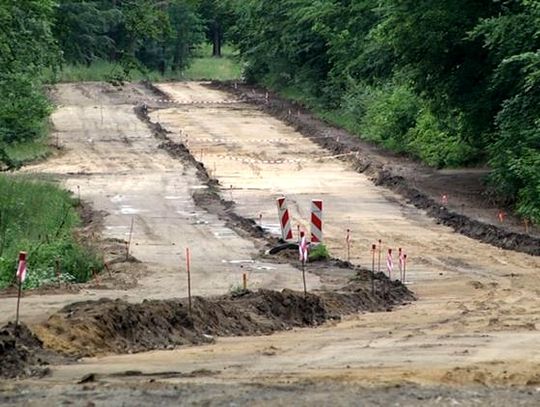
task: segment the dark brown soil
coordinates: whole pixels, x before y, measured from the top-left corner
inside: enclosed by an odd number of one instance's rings
[[[61,361],[65,362],[65,359],[60,357],[53,352],[44,349],[42,341],[30,331],[26,325],[22,324],[17,326],[13,323],[9,323],[0,329],[0,378],[11,378],[33,376],[45,376],[48,372],[47,365]]]
[[[254,292],[247,290],[240,290],[227,295],[212,298],[194,297],[190,313],[187,299],[175,300],[153,300],[135,304],[119,300],[104,299],[70,304],[51,316],[46,323],[35,329],[47,346],[64,354],[80,357],[109,353],[128,353],[159,349],[168,349],[178,346],[211,342],[214,336],[266,335],[295,327],[313,327],[332,319],[338,319],[343,315],[363,311],[386,311],[399,304],[414,300],[410,291],[399,282],[391,282],[381,273],[376,276],[376,291],[372,294],[370,272],[364,271],[339,292],[308,293],[305,298],[304,293],[287,290],[280,291],[262,290]]]
[[[232,83],[214,82],[210,86],[214,88],[222,89],[235,94],[247,102],[257,105],[266,112],[287,123],[317,144],[335,154],[350,154],[342,159],[351,163],[357,171],[367,174],[377,184],[390,189],[402,195],[410,203],[426,212],[440,223],[453,228],[456,232],[497,247],[527,253],[533,255],[540,255],[540,236],[536,227],[531,227],[529,235],[519,231],[523,228],[519,219],[509,216],[506,225],[499,225],[485,221],[486,218],[495,219],[500,207],[481,180],[486,171],[457,172],[453,175],[443,173],[414,161],[382,149],[363,141],[341,129],[332,126],[316,118],[302,106],[283,99],[272,93],[268,102],[265,97],[266,90],[244,84],[237,84],[236,89]],[[443,206],[440,202],[441,192],[451,196],[452,204]]]
[[[185,164],[190,165],[196,170],[196,174],[200,181],[207,185],[209,189],[203,190],[194,190],[192,197],[196,205],[210,213],[216,214],[220,219],[225,221],[227,226],[235,230],[241,235],[247,235],[255,239],[265,238],[266,246],[270,247],[278,243],[278,239],[272,237],[266,233],[257,225],[255,221],[240,216],[234,212],[234,202],[222,199],[219,193],[219,181],[211,177],[208,172],[203,163],[197,161],[188,148],[183,144],[172,141],[168,136],[169,132],[158,123],[152,122],[148,115],[148,110],[140,105],[135,107],[135,112],[139,119],[146,123],[156,138],[163,141],[158,147],[168,152],[171,157],[181,160]],[[149,83],[145,84],[158,95],[162,95],[158,89]]]

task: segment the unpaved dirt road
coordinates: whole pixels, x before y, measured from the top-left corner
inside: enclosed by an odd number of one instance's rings
[[[75,193],[79,184],[82,198],[108,213],[104,220],[105,237],[125,240],[131,218],[135,220],[133,255],[148,268],[134,289],[109,291],[89,290],[76,296],[124,296],[131,300],[183,296],[184,286],[179,264],[184,246],[191,245],[195,258],[205,259],[196,268],[199,294],[206,295],[225,291],[242,277],[239,263],[250,269],[250,279],[260,286],[298,288],[298,271],[288,265],[262,264],[252,241],[233,232],[214,216],[198,209],[190,198],[192,188],[202,188],[191,170],[156,147],[160,144],[133,114],[133,103],[147,102],[152,122],[161,122],[171,140],[186,143],[193,154],[221,182],[223,198],[235,200],[237,214],[256,220],[261,213],[264,228],[277,232],[275,197],[286,194],[296,224],[306,227],[310,199],[320,198],[325,202],[325,237],[332,255],[344,258],[345,229],[350,228],[353,234],[352,262],[371,266],[370,245],[381,238],[385,247],[406,249],[410,260],[407,280],[419,301],[390,313],[357,315],[316,329],[299,329],[263,337],[220,338],[216,344],[176,350],[86,359],[77,365],[52,367],[52,374],[40,383],[47,385],[70,383],[90,372],[101,374],[101,383],[114,383],[111,374],[132,370],[155,374],[159,380],[216,387],[239,383],[258,383],[263,387],[303,382],[302,388],[338,382],[339,386],[412,384],[426,386],[459,386],[457,392],[462,395],[476,385],[529,386],[525,404],[535,399],[540,381],[539,284],[540,258],[494,248],[454,233],[403,201],[398,195],[373,185],[369,179],[278,120],[245,103],[234,103],[234,96],[196,83],[159,84],[159,89],[177,103],[165,103],[142,86],[131,85],[120,91],[99,84],[65,85],[57,86],[56,97],[62,105],[53,118],[64,153],[28,171],[54,173]],[[32,296],[26,299],[23,317],[37,318],[75,297],[75,296]],[[173,371],[187,373],[200,371],[213,373],[190,378],[166,379],[163,373]],[[9,319],[13,299],[0,299],[2,319]],[[320,283],[317,277],[310,276],[309,286],[315,287]]]
[[[63,185],[81,199],[90,203],[95,210],[104,211],[103,234],[104,239],[128,241],[131,224],[133,219],[131,254],[143,263],[147,271],[138,276],[138,284],[131,288],[119,286],[112,290],[89,289],[80,294],[56,295],[33,295],[25,299],[21,315],[26,322],[36,322],[62,306],[77,300],[105,297],[126,299],[130,301],[184,297],[187,293],[185,271],[185,248],[190,247],[192,260],[193,295],[211,295],[222,294],[242,284],[242,274],[247,273],[251,288],[279,289],[284,288],[301,289],[302,284],[298,277],[298,270],[285,264],[271,264],[260,261],[254,242],[238,235],[215,216],[196,207],[191,196],[194,190],[207,188],[195,177],[195,170],[170,157],[166,151],[158,148],[160,142],[134,113],[134,104],[153,97],[143,86],[129,85],[122,89],[96,84],[79,84],[75,85],[59,85],[55,88],[54,97],[59,106],[52,117],[55,130],[52,138],[62,146],[62,152],[46,162],[25,168],[25,172],[51,175],[61,180]],[[13,298],[0,299],[0,325],[14,318]],[[311,288],[317,288],[320,280],[311,274],[307,280]],[[141,266],[133,263],[133,273]]]

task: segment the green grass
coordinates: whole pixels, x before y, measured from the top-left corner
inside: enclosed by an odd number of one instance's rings
[[[33,162],[47,158],[52,150],[47,143],[47,137],[43,137],[39,139],[23,143],[14,143],[6,145],[5,150],[6,153],[11,160],[23,164]]]
[[[309,253],[309,261],[311,262],[316,261],[320,261],[329,259],[330,256],[327,247],[323,244],[318,244],[311,249]]]
[[[232,48],[225,46],[222,51],[222,58],[217,58],[211,57],[211,48],[208,44],[199,49],[197,57],[193,60],[191,65],[184,71],[182,79],[187,80],[241,80],[242,69],[237,55]]]
[[[79,224],[79,217],[75,208],[76,203],[66,191],[59,188],[51,182],[33,180],[27,177],[18,175],[0,175],[0,289],[14,284],[19,250],[28,252],[28,276],[23,288],[34,288],[45,283],[59,280],[56,276],[57,266],[60,266],[61,275],[60,280],[65,281],[83,282],[88,280],[94,272],[101,270],[102,265],[97,255],[91,250],[80,245],[74,237],[74,230]]]
[[[211,58],[211,46],[208,44],[203,44],[196,52],[195,58],[191,62],[190,66],[185,70],[181,72],[168,71],[163,75],[156,71],[143,72],[136,70],[131,70],[128,80],[132,81],[149,80],[153,82],[168,81],[197,80],[239,80],[241,77],[241,66],[236,53],[232,48],[227,46],[223,47],[222,58]],[[53,83],[60,82],[64,83],[88,81],[108,81],[123,74],[122,67],[118,64],[106,61],[96,61],[89,66],[77,64],[78,65],[67,64],[63,66],[62,70],[54,74],[50,69],[44,73],[44,81],[48,83]]]

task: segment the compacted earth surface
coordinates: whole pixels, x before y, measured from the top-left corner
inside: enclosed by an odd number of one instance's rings
[[[539,293],[536,229],[523,236],[518,222],[497,225],[497,216],[484,206],[475,189],[481,169],[465,173],[429,170],[400,157],[385,156],[367,146],[359,148],[344,133],[318,122],[307,113],[240,86],[217,86],[203,83],[127,84],[119,88],[103,83],[61,84],[50,91],[58,107],[53,115],[55,156],[22,171],[56,179],[94,209],[92,237],[101,247],[109,268],[89,283],[76,288],[57,287],[24,295],[21,313],[23,324],[18,330],[12,324],[0,331],[0,404],[54,405],[268,404],[535,405],[540,396]],[[293,231],[308,230],[311,199],[323,199],[324,240],[334,260],[307,264],[307,297],[303,292],[302,275],[294,249],[274,256],[266,253],[278,240],[276,197],[286,196],[293,221]],[[393,282],[383,273],[370,273],[373,262],[379,272],[378,252],[372,253],[371,246],[381,240],[381,271],[385,271],[387,249],[394,249],[394,280],[399,277],[397,253],[399,247],[409,256],[404,283]],[[0,326],[14,319],[16,299],[11,291],[0,294]],[[191,307],[187,301],[186,249],[191,251]],[[449,202],[438,202],[439,194],[450,195]],[[347,250],[346,231],[351,231],[350,251]]]

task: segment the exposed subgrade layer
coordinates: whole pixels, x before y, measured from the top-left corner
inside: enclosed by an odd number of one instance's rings
[[[338,159],[352,163],[357,172],[367,174],[376,185],[383,186],[403,196],[416,207],[425,211],[430,216],[442,224],[450,227],[456,232],[466,236],[497,247],[540,256],[540,238],[526,234],[509,231],[501,227],[474,219],[462,214],[452,211],[432,197],[421,191],[401,175],[394,173],[393,169],[378,160],[372,155],[366,154],[359,142],[355,143],[353,137],[349,135],[346,143],[338,137],[330,137],[329,134],[339,131],[342,135],[345,130],[339,130],[320,120],[316,119],[301,106],[296,103],[285,100],[272,93],[271,97],[266,99],[265,92],[256,87],[243,84],[234,86],[233,82],[212,82],[211,88],[223,89],[240,97],[244,102],[257,105],[265,112],[292,126],[303,135],[318,145],[337,155],[344,155]]]

